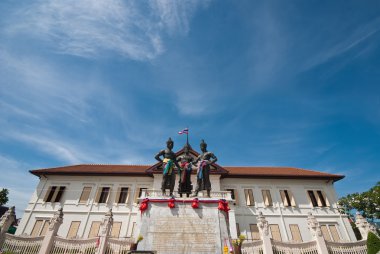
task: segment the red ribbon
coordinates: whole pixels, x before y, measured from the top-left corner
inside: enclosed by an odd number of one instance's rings
[[[141,214],[148,208],[148,204],[149,200],[148,198],[145,198],[140,205],[139,210],[140,208]]]

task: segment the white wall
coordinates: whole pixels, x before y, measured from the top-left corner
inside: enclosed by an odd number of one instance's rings
[[[78,233],[79,237],[87,238],[92,221],[101,221],[105,213],[111,208],[114,214],[114,221],[122,221],[120,237],[130,237],[133,223],[138,221],[140,214],[138,204],[134,203],[135,192],[141,187],[151,189],[161,189],[162,174],[155,174],[154,177],[96,176],[54,176],[42,177],[30,201],[18,228],[16,234],[30,234],[37,219],[48,219],[52,217],[54,212],[62,207],[64,214],[64,222],[59,230],[58,235],[65,237],[72,221],[81,221]],[[256,216],[261,210],[270,224],[279,224],[283,241],[287,241],[292,239],[289,228],[289,224],[298,224],[304,241],[312,240],[308,229],[306,220],[308,212],[312,212],[320,223],[336,224],[342,239],[352,241],[356,239],[346,217],[339,214],[336,205],[336,194],[332,182],[324,180],[269,179],[227,178],[220,179],[220,175],[211,175],[212,191],[218,191],[228,189],[237,189],[238,206],[232,205],[231,208],[235,214],[234,218],[239,225],[241,232],[250,238],[250,224],[256,224]],[[313,207],[307,195],[307,190],[322,190],[326,195],[330,203],[330,207]],[[61,202],[53,203],[43,201],[49,186],[67,186]],[[106,204],[97,204],[94,200],[98,187],[111,187],[111,194]],[[283,207],[279,190],[288,189],[294,196],[296,203],[296,207]],[[116,192],[119,187],[129,187],[129,199],[127,204],[115,204],[115,198]],[[86,204],[80,204],[79,199],[84,186],[93,186],[90,197]],[[270,189],[273,202],[273,207],[265,207],[261,191],[263,189]],[[245,203],[244,189],[253,189],[255,205],[247,207]],[[192,175],[192,182],[195,190],[196,182],[195,175]],[[177,177],[175,189],[177,191],[178,177]],[[231,230],[236,227],[231,225]]]

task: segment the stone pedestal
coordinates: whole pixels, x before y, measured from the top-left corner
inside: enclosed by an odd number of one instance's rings
[[[218,199],[204,199],[200,198],[199,209],[193,209],[190,202],[184,202],[192,199],[177,199],[175,203],[175,208],[168,208],[168,199],[159,199],[158,197],[157,202],[149,202],[148,209],[143,212],[139,223],[140,229],[140,233],[145,239],[139,243],[138,250],[150,250],[157,251],[158,254],[201,253],[223,253],[224,244],[229,241],[228,216],[224,211],[218,210]],[[203,203],[202,201],[211,202],[216,203]]]

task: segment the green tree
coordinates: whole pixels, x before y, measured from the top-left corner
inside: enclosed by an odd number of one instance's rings
[[[341,198],[338,202],[341,208],[341,212],[349,215],[351,217],[353,210],[357,210],[365,217],[373,221],[373,220],[380,219],[380,182],[377,182],[377,184],[369,190],[365,192],[361,193],[357,193],[349,194],[346,196]]]
[[[0,192],[0,205],[3,205],[7,203],[9,199],[8,198],[8,193],[9,193],[8,189],[3,188]]]

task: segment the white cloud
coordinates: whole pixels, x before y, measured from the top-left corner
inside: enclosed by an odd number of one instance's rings
[[[204,1],[166,1],[162,0],[150,1],[148,5],[140,1],[104,0],[105,1],[83,0],[79,1],[75,0],[60,1],[48,0],[40,0],[18,10],[14,15],[7,30],[9,34],[20,35],[27,34],[39,39],[49,41],[51,47],[60,53],[92,58],[101,56],[108,52],[112,52],[136,60],[147,60],[152,59],[164,51],[163,35],[167,33],[171,35],[178,34],[186,34],[189,30],[189,22],[196,9],[200,6],[205,6]]]

